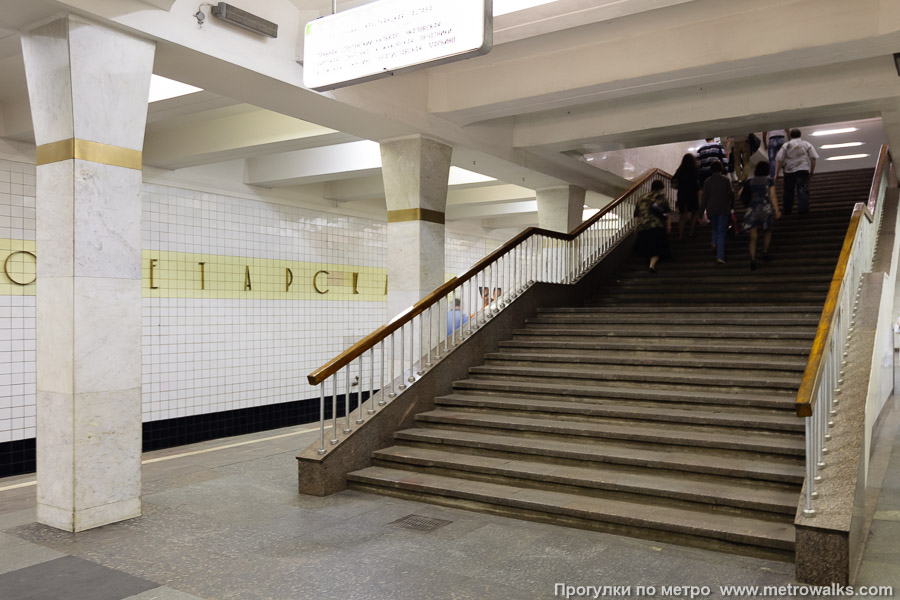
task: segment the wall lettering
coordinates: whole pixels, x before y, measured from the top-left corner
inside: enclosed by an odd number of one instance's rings
[[[31,284],[36,280],[36,276],[30,281],[25,282],[19,281],[13,278],[9,271],[9,262],[12,257],[19,254],[30,255],[36,262],[36,255],[29,251],[19,250],[21,251],[15,251],[8,255],[4,262],[3,269],[4,267],[4,272],[9,280],[16,285],[25,286]]]
[[[285,291],[289,293],[293,280],[293,274],[290,268],[285,268],[285,276],[286,280]]]
[[[205,262],[199,262],[200,267],[201,281],[201,290],[205,290]]]
[[[154,286],[154,272],[158,259],[150,259],[149,263],[149,269],[150,289],[158,289],[158,286]]]
[[[313,277],[313,286],[316,291],[320,294],[324,294],[328,293],[329,289],[321,290],[318,286],[317,281],[317,277],[321,274],[329,275],[329,271],[319,270]]]
[[[245,291],[252,291],[251,275],[250,274],[249,266],[245,266],[245,280],[244,287]]]

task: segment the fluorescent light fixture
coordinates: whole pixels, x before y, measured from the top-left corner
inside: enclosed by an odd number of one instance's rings
[[[202,91],[202,88],[196,87],[153,74],[151,80],[148,102],[154,102],[173,98]]]
[[[591,156],[586,158],[586,161],[591,162],[595,160],[595,157]]]
[[[844,155],[840,156],[828,157],[826,160],[832,161],[837,160],[847,160],[864,158],[870,156],[869,154],[853,154],[851,155]]]
[[[822,145],[820,148],[826,150],[831,149],[835,149],[851,147],[856,147],[864,144],[861,142],[846,142],[848,143],[828,144]]]
[[[495,0],[493,4],[493,15],[494,17],[519,11],[554,2],[558,0]]]
[[[487,182],[491,181],[495,181],[497,179],[453,166],[450,169],[448,185],[461,185]]]
[[[821,136],[838,134],[854,132],[859,129],[855,127],[848,127],[846,128],[842,128],[827,130],[823,130],[817,131],[812,133],[812,136]]]

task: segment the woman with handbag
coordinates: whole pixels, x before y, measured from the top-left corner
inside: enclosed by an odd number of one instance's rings
[[[673,175],[672,184],[677,190],[676,207],[679,214],[678,228],[679,232],[678,240],[682,240],[684,236],[684,227],[687,220],[691,223],[689,235],[693,238],[699,215],[699,176],[697,159],[693,153],[687,153],[683,157],[680,165]]]
[[[638,255],[649,259],[649,269],[650,273],[656,273],[656,264],[660,258],[667,258],[670,254],[667,234],[671,231],[670,208],[664,190],[665,186],[662,180],[654,180],[651,185],[651,191],[640,198],[637,203],[634,213],[636,220],[637,239],[635,249]]]
[[[766,261],[770,260],[768,252],[772,234],[773,219],[780,219],[781,213],[779,208],[773,179],[769,175],[771,166],[765,161],[759,161],[754,171],[754,177],[746,180],[741,191],[741,198],[747,208],[742,225],[742,230],[750,232],[749,251],[751,260],[749,269],[753,270],[757,269],[756,257],[756,249],[759,229],[764,231],[763,249],[762,258]]]

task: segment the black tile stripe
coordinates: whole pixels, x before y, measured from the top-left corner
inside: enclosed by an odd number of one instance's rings
[[[285,427],[317,422],[319,418],[319,397],[290,402],[148,422],[143,424],[143,451],[149,451]],[[36,472],[36,444],[33,438],[24,440],[0,443],[0,477],[5,477]],[[339,395],[337,399],[337,416],[341,417],[345,415],[344,395]],[[331,401],[330,395],[325,402],[326,419],[332,418]],[[349,399],[351,412],[357,405],[357,396],[354,392]],[[364,402],[370,395],[364,391],[363,396]]]

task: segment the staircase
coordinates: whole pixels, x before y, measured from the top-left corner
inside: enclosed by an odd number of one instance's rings
[[[854,202],[866,201],[873,171],[863,170],[818,175],[813,179],[810,215],[785,217],[776,223],[769,262],[750,272],[746,234],[727,241],[727,265],[715,264],[707,226],[692,240],[673,242],[673,258],[660,263],[658,275],[647,272],[645,262],[636,260],[580,307],[542,309],[463,380],[455,382],[452,393],[436,399],[437,409],[417,416],[417,427],[395,433],[395,445],[374,453],[373,466],[347,475],[352,488],[497,514],[778,559],[794,560],[794,517],[804,476],[803,421],[794,415],[793,404]]]

